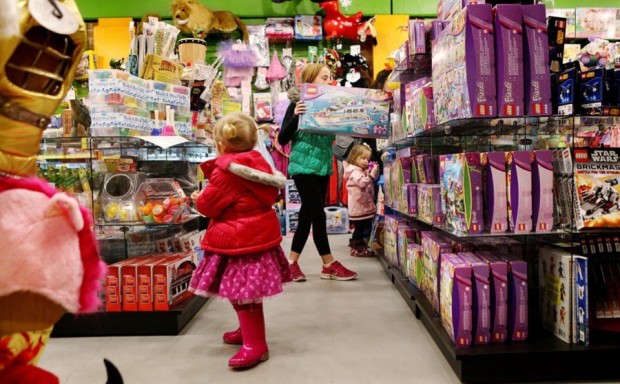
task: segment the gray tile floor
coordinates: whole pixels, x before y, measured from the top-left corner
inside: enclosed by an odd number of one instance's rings
[[[51,339],[40,361],[40,366],[55,373],[63,384],[105,383],[106,379],[102,358],[106,357],[116,363],[127,384],[152,383],[344,383],[460,383],[422,325],[414,316],[389,280],[376,259],[351,258],[347,253],[348,235],[331,235],[330,240],[333,252],[344,265],[358,272],[359,280],[346,282],[320,280],[320,259],[310,239],[299,263],[309,281],[286,285],[284,294],[265,301],[267,333],[270,350],[270,360],[248,371],[236,372],[227,368],[227,361],[236,351],[236,347],[221,343],[221,334],[236,327],[236,317],[229,303],[216,299],[210,300],[178,336],[65,338]],[[287,237],[282,245],[287,253],[291,242]]]

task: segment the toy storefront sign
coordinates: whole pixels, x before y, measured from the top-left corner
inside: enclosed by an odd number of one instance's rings
[[[389,120],[390,98],[388,94],[382,90],[359,88],[340,87],[327,85],[309,84],[302,84],[302,99],[307,107],[307,112],[301,116],[299,130],[313,132],[345,135],[358,137],[385,138],[389,137]]]

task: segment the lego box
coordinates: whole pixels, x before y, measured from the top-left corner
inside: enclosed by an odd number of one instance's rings
[[[453,22],[444,29],[433,43],[432,51],[433,57],[432,67],[433,81],[433,91],[435,118],[437,124],[442,124],[448,121],[476,117],[492,117],[497,116],[496,81],[495,68],[494,30],[492,20],[492,7],[488,3],[468,6],[457,14]]]
[[[455,342],[457,348],[469,347],[472,343],[472,290],[471,267],[455,254],[446,253],[441,255],[440,286],[440,315],[442,324],[452,341]]]
[[[488,264],[479,258],[475,254],[468,252],[462,252],[457,255],[472,267],[472,318],[473,320],[472,330],[473,345],[479,345],[488,344],[491,339],[490,294],[490,270]]]
[[[517,233],[524,233],[531,232],[532,228],[532,161],[534,155],[532,151],[513,151],[508,153],[507,158],[507,168],[508,172],[507,176],[508,206],[508,220],[510,229]]]
[[[534,152],[534,162],[532,166],[532,195],[533,213],[532,217],[534,230],[537,232],[548,232],[553,229],[554,221],[553,211],[554,202],[553,198],[554,194],[553,151],[547,150],[539,150]]]
[[[440,179],[442,199],[442,206],[448,230],[458,233],[482,233],[484,228],[482,192],[482,169],[480,157],[480,153],[472,152],[444,155],[440,155]]]
[[[423,250],[424,278],[423,276],[421,289],[431,303],[436,312],[440,314],[440,276],[441,258],[443,254],[451,252],[451,246],[448,240],[435,233],[427,232],[422,232],[421,237],[421,243]]]
[[[506,179],[506,152],[498,151],[496,152],[489,152],[481,154],[481,163],[484,168],[483,170],[485,203],[485,221],[488,232],[497,233],[505,232],[508,228],[507,198]]]
[[[508,328],[511,340],[516,341],[526,340],[528,337],[528,283],[527,262],[514,255],[502,254],[500,258],[508,263],[508,284],[509,290],[508,299]]]
[[[444,222],[445,216],[442,209],[441,192],[441,186],[438,184],[417,184],[417,195],[418,201],[417,205],[418,209],[418,219],[429,224],[443,224]]]
[[[169,310],[177,304],[188,298],[191,295],[188,290],[192,274],[196,266],[192,263],[193,255],[190,253],[182,253],[175,256],[172,256],[153,266],[152,271],[153,299],[153,307],[155,311],[165,311]]]
[[[307,112],[301,116],[298,128],[302,131],[308,131],[317,133],[346,135],[360,137],[389,138],[389,120],[390,98],[388,94],[382,90],[333,86],[329,85],[302,84],[302,99],[307,107]]]
[[[490,252],[480,252],[475,254],[486,262],[489,266],[491,274],[491,281],[490,285],[491,289],[491,341],[500,343],[506,341],[508,336],[508,264]]]
[[[545,6],[541,4],[522,6],[524,32],[523,59],[524,81],[524,107],[526,116],[546,116],[551,115],[552,111],[551,98],[551,88],[549,64],[549,46],[545,13]]]
[[[577,229],[605,227],[620,227],[620,149],[614,148],[597,149],[593,148],[574,148],[575,170],[574,178],[578,194],[579,207],[575,219]]]
[[[493,8],[495,32],[495,41],[497,88],[497,111],[499,117],[522,116],[524,112],[523,45],[523,16],[520,4],[498,4]]]
[[[571,300],[572,294],[572,284],[571,279],[573,264],[571,260],[571,254],[563,251],[545,247],[541,247],[539,253],[539,268],[540,310],[543,326],[547,330],[566,343],[570,343],[572,336],[572,327],[571,316],[573,305]]]

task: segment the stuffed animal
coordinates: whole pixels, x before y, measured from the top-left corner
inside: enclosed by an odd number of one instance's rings
[[[243,22],[236,16],[228,11],[213,11],[204,5],[194,0],[174,0],[171,4],[173,21],[175,26],[185,34],[191,34],[195,37],[204,39],[209,32],[216,31],[229,33],[239,29],[242,35],[243,41],[248,43],[248,32]]]
[[[365,59],[362,55],[353,55],[348,53],[344,55],[342,61],[343,73],[343,77],[340,83],[341,86],[345,86],[359,88],[368,88],[370,84],[368,71],[369,67]]]

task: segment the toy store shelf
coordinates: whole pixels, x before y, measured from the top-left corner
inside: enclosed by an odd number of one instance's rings
[[[529,236],[533,235],[538,236],[549,236],[566,235],[568,232],[561,230],[546,232],[538,232],[516,233],[511,232],[491,233],[483,233],[475,234],[455,232],[448,228],[442,224],[435,224],[421,219],[415,216],[405,213],[399,211],[386,205],[386,206],[390,211],[389,213],[411,220],[418,222],[441,231],[453,237],[460,238],[470,238],[493,237],[504,237],[508,236],[510,237]]]
[[[60,160],[90,160],[92,157],[90,153],[80,153],[78,154],[56,155],[41,155],[37,156],[37,161]]]
[[[190,215],[187,219],[181,222],[173,223],[156,223],[134,222],[98,222],[93,225],[103,227],[109,226],[107,227],[166,227],[172,225],[183,225],[192,221],[201,216],[194,214],[195,215]]]
[[[125,146],[130,146],[138,148],[159,148],[161,147],[148,141],[140,137],[124,136],[91,136],[87,137],[44,137],[42,140],[43,143],[57,143],[66,145],[77,144],[82,145],[84,149],[89,148],[89,141],[96,148],[100,142],[119,144]],[[187,141],[174,145],[176,148],[181,147],[209,147],[209,145],[205,143],[197,141],[187,140]]]
[[[465,383],[529,382],[538,381],[583,380],[607,380],[620,379],[620,371],[614,366],[620,357],[620,343],[617,338],[597,340],[589,346],[567,344],[547,333],[531,335],[527,341],[475,346],[465,349],[457,349],[442,326],[441,321],[428,300],[413,284],[409,282],[397,268],[392,266],[381,256],[379,260],[388,276],[417,318],[422,322],[440,350],[460,380]]]
[[[84,315],[65,314],[55,325],[51,337],[111,336],[152,335],[177,335],[197,313],[208,300],[198,296],[192,296],[169,311],[137,312],[102,312]]]

